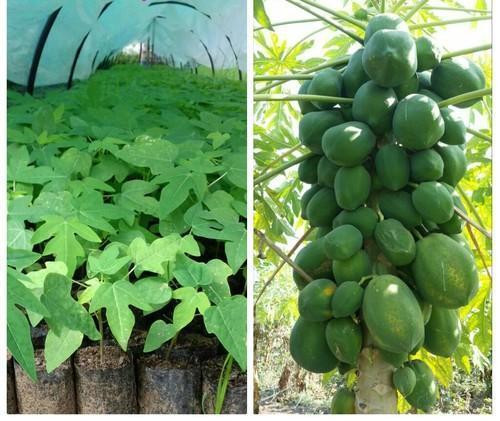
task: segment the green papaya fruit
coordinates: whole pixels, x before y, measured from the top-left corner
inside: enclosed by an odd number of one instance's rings
[[[298,302],[298,308],[300,316],[306,320],[315,322],[326,321],[332,318],[333,316],[331,308],[331,300],[336,290],[336,286],[334,282],[328,279],[316,279],[303,288],[299,293]]]
[[[459,146],[453,145],[443,145],[434,147],[440,155],[444,163],[443,174],[440,181],[455,187],[465,174],[467,169],[467,160],[464,152]]]
[[[440,154],[433,149],[427,149],[413,153],[410,157],[410,176],[411,180],[416,182],[433,181],[439,180],[443,176],[444,164]]]
[[[328,346],[331,351],[339,361],[353,365],[356,364],[362,345],[362,332],[360,326],[355,323],[351,318],[346,317],[346,318],[333,319],[328,322],[325,333]]]
[[[406,23],[402,18],[395,14],[391,13],[382,13],[376,15],[370,19],[366,27],[365,32],[364,43],[366,44],[373,35],[376,32],[384,29],[389,30],[409,31],[408,25]]]
[[[462,118],[458,112],[450,108],[446,107],[447,108],[441,108],[441,114],[443,118],[445,125],[445,130],[444,134],[439,141],[450,145],[460,145],[465,143],[467,130],[464,122]]]
[[[332,400],[331,407],[331,414],[355,414],[355,396],[354,392],[346,388],[342,388],[337,390]]]
[[[305,160],[301,162],[298,166],[298,174],[299,180],[305,183],[310,184],[314,184],[318,183],[318,165],[321,157],[316,155]]]
[[[378,217],[375,211],[369,207],[360,207],[351,211],[345,210],[341,211],[334,220],[332,227],[335,228],[339,226],[348,224],[356,227],[362,234],[364,239],[370,238],[373,234],[373,232],[378,221]]]
[[[459,316],[457,310],[442,308],[434,306],[431,315],[430,319],[425,328],[425,333],[424,348],[431,353],[443,357],[451,357],[460,343],[462,329]]]
[[[395,93],[398,100],[401,100],[410,94],[414,94],[418,92],[420,88],[419,79],[417,73],[405,82],[398,86],[394,88]]]
[[[485,88],[485,77],[481,68],[469,59],[462,57],[455,57],[455,58],[444,60],[433,70],[431,78],[432,90],[445,99],[453,97],[473,91]],[[454,105],[461,108],[470,107],[480,100],[479,98]]]
[[[308,95],[318,95],[336,97],[342,97],[342,75],[340,71],[331,68],[327,68],[315,73],[308,87]],[[311,101],[314,106],[320,109],[325,110],[333,108],[337,103],[315,101]]]
[[[307,205],[306,214],[311,226],[314,227],[331,226],[334,218],[341,210],[336,200],[334,190],[326,187],[323,187],[312,196]]]
[[[386,144],[377,151],[375,158],[375,163],[376,173],[383,187],[393,191],[400,190],[408,184],[410,175],[410,165],[408,156],[404,149],[394,144]]]
[[[419,150],[428,149],[438,142],[444,133],[445,127],[444,122],[437,103],[425,95],[417,94],[413,94],[408,96],[398,103],[393,119],[393,132],[398,141],[406,148],[414,150]]]
[[[380,354],[383,360],[388,363],[392,365],[393,367],[398,368],[402,367],[405,362],[408,361],[409,355],[407,352],[397,353],[390,352],[382,349],[379,349]]]
[[[413,360],[406,364],[408,367],[412,369],[416,377],[416,383],[411,393],[405,397],[409,404],[416,408],[426,412],[429,412],[437,400],[437,395],[438,391],[437,384],[431,369],[421,360]]]
[[[331,228],[329,227],[317,227],[315,231],[315,239],[319,239],[322,238],[328,234],[331,230]]]
[[[414,260],[416,252],[416,245],[412,234],[404,227],[402,223],[395,219],[385,219],[377,224],[374,234],[377,246],[379,247],[386,258],[395,266],[402,266],[410,264]]]
[[[308,371],[315,373],[326,373],[336,368],[339,362],[330,350],[326,341],[325,331],[327,322],[314,322],[308,321],[300,316],[292,328],[289,345],[290,353],[292,357],[298,365]]]
[[[422,216],[425,219],[437,224],[441,224],[447,222],[452,218],[454,211],[454,205],[452,197],[450,193],[443,184],[434,181],[420,183],[418,186],[412,193],[412,201],[415,208]]]
[[[361,86],[356,93],[352,105],[352,112],[354,120],[366,123],[376,135],[382,135],[391,130],[392,124],[392,118],[398,101],[396,94],[392,88],[384,88],[379,86],[372,81],[368,81]]]
[[[362,48],[355,51],[350,57],[347,65],[343,74],[343,95],[349,98],[353,98],[360,87],[362,85],[370,79],[364,70],[362,63],[362,57],[364,49]],[[350,119],[345,121],[350,121]]]
[[[346,363],[340,362],[338,366],[338,368],[339,374],[343,375],[352,370],[356,368],[355,366],[351,365]]]
[[[336,174],[339,168],[337,165],[332,162],[326,157],[322,156],[318,164],[317,169],[317,176],[318,184],[325,187],[334,188],[334,182]]]
[[[356,19],[365,21],[368,20],[368,12],[366,9],[362,8],[359,9],[358,9],[354,12],[354,16]]]
[[[419,89],[418,94],[423,95],[428,97],[437,103],[441,102],[443,99],[438,95],[434,92],[429,89],[421,89],[423,88]]]
[[[419,85],[419,90],[425,89],[426,90],[430,90],[431,88],[431,73],[433,73],[429,70],[427,71],[419,72],[417,73],[418,77]]]
[[[408,353],[424,338],[424,326],[422,314],[417,299],[408,286],[400,279],[392,275],[382,275],[372,278],[365,290],[362,306],[364,321],[376,345],[384,350],[395,353]]]
[[[366,44],[364,50],[362,58],[362,62],[364,70],[373,81],[380,86],[385,87],[395,87],[404,83],[414,75],[417,69],[417,55],[415,43],[413,39],[409,33],[401,30],[381,29],[374,33]]]
[[[404,366],[406,367],[401,367],[394,371],[393,376],[393,383],[395,387],[401,394],[404,397],[412,393],[415,387],[416,383],[416,376],[413,370],[408,366]]]
[[[334,229],[324,237],[323,243],[325,255],[331,259],[341,260],[345,260],[353,256],[357,251],[361,249],[363,242],[363,237],[360,231],[355,227],[351,225],[342,225]]]
[[[354,210],[362,205],[368,198],[370,193],[371,183],[370,174],[362,165],[352,167],[344,167],[340,168],[336,175],[334,188],[336,200],[341,209]]]
[[[348,122],[332,127],[325,132],[322,138],[322,151],[327,158],[338,166],[353,166],[361,164],[368,156],[375,146],[376,138],[369,126],[361,122]]]
[[[323,155],[322,144],[322,135],[330,128],[338,125],[344,123],[344,120],[339,110],[330,110],[328,111],[316,111],[310,112],[303,116],[299,123],[299,138],[302,144],[308,148],[314,153],[318,155]]]
[[[332,261],[325,256],[323,249],[323,245],[322,243],[323,239],[317,239],[309,243],[298,252],[294,262],[299,267],[313,279],[325,278],[328,279],[333,279],[332,266]],[[308,283],[308,281],[302,277],[300,273],[295,270],[293,272],[293,279],[299,290],[303,289]]]
[[[359,282],[362,278],[371,274],[372,272],[372,263],[367,253],[363,250],[359,250],[358,252],[348,259],[344,260],[334,260],[332,264],[332,269],[335,281],[339,285],[345,282]]]
[[[420,72],[433,69],[438,66],[441,61],[442,53],[442,49],[437,42],[427,35],[423,35],[415,40],[416,47],[417,51],[417,59],[418,65],[417,70]]]
[[[299,107],[303,115],[307,114],[307,113],[315,111],[319,111],[320,110],[309,101],[305,101],[301,100],[303,101],[298,101]],[[306,80],[301,85],[298,92],[299,95],[304,95],[308,93],[308,88],[310,84],[310,80]]]
[[[450,235],[451,234],[460,234],[462,231],[465,224],[465,221],[455,212],[450,220],[444,223],[439,225],[439,229],[442,233]],[[463,213],[467,215],[467,211],[461,200],[459,195],[456,193],[452,187],[445,184],[452,196],[454,206],[459,208]]]
[[[459,243],[446,235],[438,233],[433,233],[418,241],[416,256],[411,267],[416,286],[419,294],[424,300],[434,306],[453,309],[467,305],[477,292],[478,288],[478,276],[473,256]]]
[[[306,220],[308,220],[307,211],[307,206],[312,197],[319,191],[322,187],[318,185],[312,185],[309,189],[304,192],[301,198],[301,217]]]
[[[417,211],[413,204],[411,194],[405,191],[392,192],[390,191],[384,191],[379,194],[378,199],[380,210],[386,219],[391,218],[399,220],[407,229],[411,229],[422,223],[422,216]]]
[[[341,283],[337,289],[331,300],[331,310],[334,317],[338,318],[351,316],[353,314],[358,311],[361,306],[364,290],[357,282],[350,281]]]

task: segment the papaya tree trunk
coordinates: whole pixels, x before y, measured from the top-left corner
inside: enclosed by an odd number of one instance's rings
[[[359,357],[358,364],[359,375],[358,380],[358,389],[356,393],[355,406],[355,410],[357,414],[397,414],[397,394],[392,383],[392,375],[394,368],[383,360],[378,349],[366,345],[361,352]]]

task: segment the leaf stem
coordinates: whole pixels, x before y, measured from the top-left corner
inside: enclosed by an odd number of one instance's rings
[[[491,274],[485,258],[477,239],[469,223],[467,223],[466,226],[469,235],[473,243],[475,248],[479,255],[483,264],[485,270],[486,270],[487,274],[490,279],[491,282],[492,280],[492,276]]]
[[[466,128],[467,132],[477,137],[487,141],[490,142],[492,142],[492,137],[485,134],[479,131],[475,130],[471,128]]]
[[[288,2],[304,10],[312,15],[317,17],[321,19],[330,25],[334,27],[356,41],[363,45],[363,39],[353,32],[344,28],[331,19],[323,16],[312,9],[304,5],[297,1],[293,0],[285,0]]]
[[[392,13],[396,13],[398,11],[401,6],[403,6],[406,1],[407,0],[399,0],[394,6],[391,11]]]
[[[296,165],[303,161],[307,160],[309,158],[314,156],[313,152],[306,154],[285,163],[279,167],[265,174],[261,175],[254,180],[254,187],[261,183],[270,179],[282,173],[287,169]]]
[[[491,233],[475,222],[468,217],[461,209],[456,206],[454,208],[456,214],[465,221],[469,224],[475,228],[484,235],[489,238],[492,239],[492,237]]]
[[[432,27],[439,26],[443,26],[461,23],[466,23],[487,20],[491,20],[491,16],[471,16],[465,18],[445,20],[432,22],[427,22],[409,25],[409,29],[412,30]]]
[[[104,360],[104,329],[103,324],[102,311],[98,309],[97,315],[99,331],[101,336],[100,339],[99,348],[100,360],[101,366],[103,366]]]
[[[284,252],[265,236],[262,232],[257,229],[254,229],[255,234],[271,248],[275,253],[295,270],[302,277],[309,282],[313,282],[313,278],[309,275],[286,255]]]
[[[260,176],[262,176],[268,170],[273,167],[277,163],[281,161],[288,156],[304,146],[300,143],[299,143],[293,147],[289,149],[285,153],[281,155],[276,158],[265,167],[264,167],[259,175]]]
[[[475,206],[474,206],[469,198],[466,193],[460,185],[456,185],[458,186],[456,188],[459,193],[461,197],[465,202],[469,210],[475,217],[477,221],[481,226],[481,227],[486,228],[486,227],[481,218]]]
[[[301,71],[295,74],[310,74],[323,69],[330,67],[334,68],[342,66],[348,63],[350,56],[344,56],[342,57],[326,61],[320,65]],[[279,81],[271,83],[255,91],[256,95],[267,91],[270,89],[280,85],[286,82],[286,80],[282,81]]]
[[[469,92],[449,98],[445,100],[438,103],[440,108],[445,107],[451,105],[455,105],[483,97],[492,93],[492,88],[485,88]]]
[[[403,20],[407,21],[416,13],[423,7],[425,6],[425,4],[430,0],[421,0],[403,17]]]
[[[353,98],[338,97],[319,95],[313,95],[297,94],[293,95],[281,94],[258,94],[254,96],[254,101],[258,102],[261,101],[308,101],[325,102],[350,104],[353,102]]]
[[[475,9],[471,8],[446,7],[438,6],[424,6],[423,9],[428,10],[436,10],[449,11],[464,12],[471,13],[469,12],[476,13],[486,13],[490,14],[492,12],[488,10]]]
[[[484,44],[477,46],[451,52],[445,53],[442,55],[442,59],[446,59],[454,57],[459,56],[470,54],[482,51],[489,50],[492,48],[492,43],[487,43],[489,44]]]
[[[273,28],[274,28],[278,26],[283,26],[293,24],[309,23],[314,22],[322,21],[322,19],[314,18],[310,18],[306,19],[301,19],[285,21],[280,22],[276,23],[273,24]],[[259,30],[266,29],[265,27],[261,26],[254,29],[254,32]]]
[[[285,264],[285,262],[283,259],[276,268],[269,278],[265,283],[262,288],[254,302],[254,307],[255,307],[265,291],[270,284]],[[306,239],[311,233],[315,229],[311,226],[299,239],[290,250],[287,254],[287,257],[291,258],[292,256],[298,248]]]
[[[313,2],[309,0],[300,0],[300,1],[316,8],[324,11],[328,13],[357,27],[363,30],[367,29],[366,28],[366,24],[342,12],[336,11],[332,9],[317,3]]]

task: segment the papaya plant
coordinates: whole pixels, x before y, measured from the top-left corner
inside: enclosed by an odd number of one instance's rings
[[[309,18],[274,23],[265,12],[269,2],[262,2],[255,16],[260,26],[256,27],[255,88],[255,239],[260,256],[272,261],[278,267],[256,296],[256,303],[284,264],[291,268],[291,276],[298,290],[298,317],[290,333],[289,352],[300,368],[329,377],[338,370],[345,380],[345,387],[336,392],[331,405],[332,413],[389,413],[433,410],[439,396],[439,386],[448,387],[455,367],[469,372],[472,365],[485,365],[491,350],[491,121],[491,44],[451,50],[446,45],[447,28],[453,25],[487,25],[491,17],[485,2],[477,2],[477,8],[463,6],[467,2],[445,1],[430,6],[426,0],[417,2],[393,1],[337,2],[338,8],[320,1],[286,0],[289,4],[306,13]],[[278,38],[278,25],[303,25],[315,22],[314,29],[289,48],[285,39]],[[315,38],[321,31],[330,31],[321,58],[312,57]],[[287,254],[277,243],[287,244],[299,232],[298,239]],[[458,20],[442,17],[465,12],[467,16]],[[301,83],[294,93],[288,85]]]
[[[126,352],[134,328],[140,320],[151,320],[143,351],[150,352],[172,340],[198,317],[202,318],[207,332],[214,334],[242,369],[246,370],[246,299],[245,295],[246,227],[246,139],[245,90],[241,82],[203,77],[161,66],[145,68],[135,65],[122,65],[97,74],[68,91],[58,88],[47,89],[34,96],[25,95],[13,88],[8,90],[8,294],[7,317],[8,347],[14,358],[35,381],[36,375],[31,329],[40,325],[48,328],[44,349],[47,371],[53,371],[87,341],[103,341],[106,328],[120,347]]]

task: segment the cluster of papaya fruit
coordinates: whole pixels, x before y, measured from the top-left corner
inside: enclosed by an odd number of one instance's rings
[[[311,185],[301,198],[302,217],[317,229],[316,237],[300,250],[295,260],[294,280],[299,290],[298,306],[300,315],[291,332],[290,343],[291,355],[300,366],[314,373],[325,373],[337,368],[342,373],[355,369],[362,346],[376,347],[384,359],[394,367],[393,385],[413,407],[429,412],[437,397],[437,386],[432,372],[426,363],[412,357],[423,347],[432,354],[451,358],[461,339],[461,326],[457,309],[469,303],[478,290],[478,277],[472,252],[462,234],[466,211],[455,188],[466,171],[467,163],[464,151],[466,127],[456,107],[439,107],[440,101],[485,87],[485,76],[476,64],[465,58],[442,59],[442,50],[432,38],[425,36],[415,39],[402,19],[392,14],[380,14],[370,20],[366,29],[364,47],[353,53],[345,69],[326,68],[301,85],[299,93],[335,97],[354,98],[352,103],[301,101],[299,105],[303,116],[299,124],[299,139],[314,155],[300,164],[298,174],[301,181]],[[343,388],[333,400],[332,412],[354,412],[354,393]],[[460,108],[470,107],[476,100],[455,104]]]

